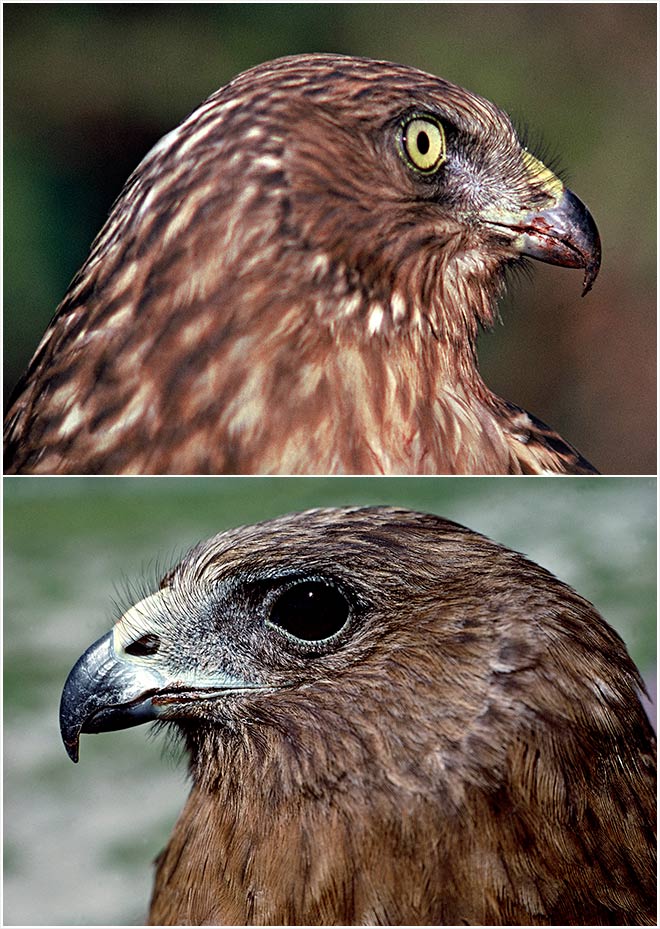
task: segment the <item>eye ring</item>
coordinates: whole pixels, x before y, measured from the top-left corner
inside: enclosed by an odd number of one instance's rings
[[[442,125],[438,120],[427,114],[417,114],[409,118],[401,125],[398,139],[400,155],[410,168],[421,174],[428,175],[434,174],[446,160],[446,139]]]

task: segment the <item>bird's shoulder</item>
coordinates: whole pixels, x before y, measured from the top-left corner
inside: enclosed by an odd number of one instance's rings
[[[510,447],[512,456],[518,466],[516,470],[520,473],[534,475],[563,474],[598,474],[597,469],[555,431],[538,418],[521,408],[506,401],[499,401],[498,416],[503,433]]]

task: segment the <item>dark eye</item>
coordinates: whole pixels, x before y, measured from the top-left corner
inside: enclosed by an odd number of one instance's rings
[[[269,622],[299,639],[306,641],[318,641],[326,639],[338,632],[347,622],[350,611],[350,604],[341,592],[331,585],[320,581],[311,581],[297,584],[285,590],[273,604],[269,618]]]

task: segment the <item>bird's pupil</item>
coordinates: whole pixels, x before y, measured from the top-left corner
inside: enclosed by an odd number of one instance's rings
[[[420,154],[424,155],[428,153],[430,146],[430,141],[428,136],[426,132],[420,131],[417,137],[417,146]]]
[[[348,602],[341,592],[329,584],[317,581],[299,583],[285,590],[274,603],[269,618],[270,622],[286,631],[291,635],[305,641],[319,641],[330,637],[340,630],[345,624],[348,618],[350,607]]]

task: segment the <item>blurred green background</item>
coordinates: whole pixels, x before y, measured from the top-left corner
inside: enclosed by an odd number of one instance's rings
[[[4,478],[4,815],[4,925],[124,925],[144,922],[152,879],[152,861],[165,843],[187,794],[184,763],[177,764],[161,737],[152,740],[148,727],[82,738],[80,765],[72,766],[58,737],[58,705],[63,682],[78,656],[118,618],[113,603],[128,586],[161,574],[193,544],[224,528],[314,506],[356,503],[394,503],[445,515],[529,555],[589,598],[622,635],[651,687],[655,662],[656,481],[648,478],[551,479],[436,478]]]
[[[503,310],[505,326],[481,339],[480,358],[486,381],[496,391],[553,425],[604,473],[655,473],[655,235],[656,13],[655,4],[318,4],[297,5],[13,4],[4,5],[4,100],[5,386],[13,387],[127,176],[154,142],[235,73],[272,57],[304,51],[332,51],[392,59],[434,72],[495,100],[542,142],[536,150],[557,155],[574,190],[591,207],[604,241],[603,269],[592,294],[580,301],[581,274],[534,263],[533,275],[515,282]]]

